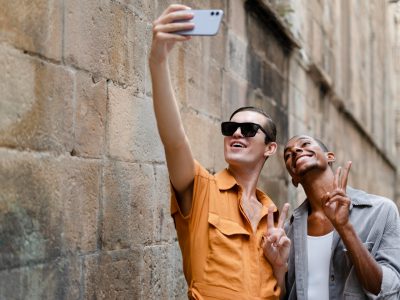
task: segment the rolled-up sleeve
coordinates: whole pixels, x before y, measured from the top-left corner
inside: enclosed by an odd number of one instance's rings
[[[370,300],[371,299],[388,299],[392,300],[396,299],[400,299],[400,221],[397,207],[391,202],[383,234],[379,249],[377,251],[374,256],[376,260],[381,266],[383,275],[380,294],[376,295],[366,292]]]

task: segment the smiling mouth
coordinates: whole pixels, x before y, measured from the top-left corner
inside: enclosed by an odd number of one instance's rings
[[[245,148],[247,147],[243,144],[238,142],[235,142],[230,145],[232,148]]]
[[[299,157],[294,161],[294,167],[298,166],[297,165],[297,162],[305,157],[310,157],[313,155],[303,155]]]

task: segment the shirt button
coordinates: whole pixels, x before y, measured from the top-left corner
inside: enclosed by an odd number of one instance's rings
[[[335,279],[334,275],[331,275],[330,278],[330,279],[332,283]]]

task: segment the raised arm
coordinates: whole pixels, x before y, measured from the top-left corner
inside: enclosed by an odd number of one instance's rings
[[[193,17],[191,13],[185,12],[190,7],[175,4],[170,6],[162,13],[160,17],[153,22],[153,38],[149,58],[149,62],[152,84],[154,109],[159,133],[164,146],[168,169],[171,182],[177,194],[180,208],[183,214],[186,215],[190,212],[191,206],[194,175],[195,170],[193,157],[188,140],[184,130],[175,96],[172,88],[168,63],[168,54],[176,42],[181,42],[190,39],[190,37],[174,34],[171,32],[193,28],[192,23],[173,22],[179,20],[191,19]]]
[[[381,289],[382,277],[383,276],[382,269],[368,250],[363,244],[349,220],[349,209],[351,201],[346,194],[347,179],[352,162],[348,162],[344,170],[344,175],[340,178],[341,168],[339,167],[336,172],[334,182],[334,190],[332,193],[325,195],[322,199],[322,204],[325,214],[329,219],[341,237],[348,251],[351,260],[354,266],[359,280],[364,289],[373,294],[378,295]]]

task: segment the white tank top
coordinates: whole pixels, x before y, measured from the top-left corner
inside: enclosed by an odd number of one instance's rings
[[[323,236],[307,236],[308,272],[308,300],[329,300],[329,272],[331,252],[331,248],[333,237],[333,231]]]

